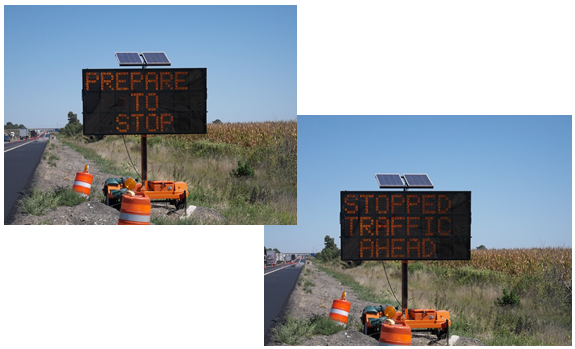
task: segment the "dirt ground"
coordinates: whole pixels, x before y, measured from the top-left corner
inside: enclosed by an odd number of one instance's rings
[[[51,136],[45,151],[56,155],[58,159],[55,167],[50,165],[47,160],[41,159],[31,182],[24,195],[29,195],[32,189],[43,191],[54,190],[59,187],[72,187],[77,172],[83,172],[85,165],[89,165],[89,173],[93,175],[92,190],[102,191],[104,182],[110,178],[119,178],[119,175],[101,172],[93,161],[87,159],[77,152],[59,142],[57,137]],[[119,206],[117,209],[106,205],[97,198],[90,198],[89,201],[73,207],[60,207],[41,216],[36,216],[23,213],[17,208],[10,224],[17,225],[36,225],[41,224],[64,225],[117,225],[119,217]],[[162,202],[152,202],[151,217],[164,217],[175,220],[186,215],[197,218],[202,222],[220,224],[225,223],[225,219],[216,211],[210,208],[203,208],[190,205],[187,210],[182,209],[176,210],[175,206]]]
[[[333,300],[341,298],[342,292],[346,291],[346,299],[351,303],[351,307],[348,320],[348,325],[346,329],[330,336],[321,335],[310,338],[300,343],[299,346],[379,346],[379,337],[373,338],[364,334],[356,329],[354,324],[361,324],[360,317],[364,308],[369,305],[378,305],[365,301],[359,300],[352,289],[343,285],[338,281],[318,269],[312,264],[307,264],[300,276],[315,283],[311,293],[306,293],[302,286],[296,285],[285,309],[285,315],[296,319],[309,318],[315,314],[320,315],[329,315]],[[425,346],[447,346],[446,338],[438,341],[436,336],[423,332],[418,333],[412,333],[412,345]],[[472,346],[483,345],[478,339],[460,337],[452,333],[450,345],[461,346]],[[275,342],[273,336],[267,345],[278,346],[283,344]]]

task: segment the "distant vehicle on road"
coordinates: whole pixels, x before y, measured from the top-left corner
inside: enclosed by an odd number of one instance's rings
[[[10,137],[6,134],[4,134],[4,138],[5,142],[8,141],[10,141]]]
[[[266,251],[266,262],[267,266],[271,266],[275,264],[276,264],[276,257],[277,259],[276,253],[273,249],[269,249],[267,250]]]

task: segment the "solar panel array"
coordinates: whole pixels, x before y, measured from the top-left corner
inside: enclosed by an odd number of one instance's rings
[[[375,174],[375,176],[378,182],[380,188],[402,188],[406,187],[402,180],[401,181],[401,176],[398,174]]]
[[[140,66],[144,65],[144,64],[140,58],[139,54],[136,52],[116,52],[115,54],[120,66]]]
[[[401,176],[398,174],[375,174],[378,184],[380,188],[433,188],[433,185],[427,174],[405,174]],[[402,181],[402,177],[406,181]]]
[[[142,66],[146,65],[153,66],[171,66],[171,62],[169,60],[167,56],[164,52],[143,52],[141,56],[143,57],[144,61],[140,58],[140,54],[137,52],[116,52],[115,54],[120,66]]]
[[[409,188],[433,188],[433,184],[432,183],[427,175],[428,174],[404,174],[404,178]]]
[[[171,64],[167,56],[164,52],[143,52],[142,55],[147,65],[160,66],[170,66]]]

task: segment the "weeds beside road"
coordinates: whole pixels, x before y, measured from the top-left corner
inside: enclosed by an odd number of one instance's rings
[[[154,180],[186,181],[189,190],[188,205],[200,206],[218,213],[225,219],[225,224],[252,225],[297,224],[297,121],[280,121],[278,122],[223,124],[209,124],[207,135],[176,135],[148,136],[148,179]],[[91,140],[87,137],[64,137],[60,135],[58,141],[82,155],[79,160],[93,162],[99,171],[115,178],[127,176],[139,179],[141,168],[141,153],[140,136],[113,136],[97,137]],[[42,158],[55,173],[62,166],[68,167],[69,156],[59,156],[60,147],[49,144]],[[50,190],[44,189],[30,196],[28,201],[55,204],[55,187]],[[104,202],[101,186],[104,181],[95,179],[90,200]],[[83,164],[75,170],[67,170],[66,175],[60,173],[60,180],[73,181],[75,173],[83,171]],[[177,220],[178,224],[202,224],[202,220],[192,219]],[[173,220],[151,218],[153,223],[160,224],[174,224]],[[223,220],[210,222],[222,225]],[[65,186],[70,182],[61,182]]]
[[[479,339],[486,345],[572,345],[572,277],[571,248],[534,248],[530,249],[510,249],[472,250],[471,261],[410,262],[408,266],[409,274],[409,309],[426,308],[448,310],[452,321],[451,334]],[[398,304],[395,298],[401,299],[401,275],[401,262],[388,260],[384,265],[394,291],[390,291],[381,262],[365,262],[354,268],[340,262],[320,264],[320,268],[344,284],[352,287],[360,299],[368,300],[376,304]],[[504,289],[514,293],[514,302],[504,302],[505,296]],[[531,260],[532,268],[524,268],[525,260]],[[524,269],[521,273],[513,273],[518,268]]]
[[[470,261],[410,261],[408,265],[408,304],[410,309],[433,309],[449,311],[452,324],[449,334],[460,336],[455,345],[572,345],[572,248],[533,248],[529,249],[506,249],[472,250]],[[286,319],[274,329],[274,341],[268,345],[334,345],[365,346],[378,345],[377,341],[357,335],[363,327],[358,319],[362,309],[368,305],[391,304],[401,309],[401,261],[386,261],[384,268],[381,262],[346,263],[340,261],[322,262],[315,257],[312,267],[306,266],[290,299]],[[346,291],[352,308],[348,319],[347,332],[327,336],[318,334],[316,323],[319,317],[327,318],[332,301],[339,298],[342,291]],[[445,339],[438,342],[422,338],[414,331],[412,345],[445,345]]]

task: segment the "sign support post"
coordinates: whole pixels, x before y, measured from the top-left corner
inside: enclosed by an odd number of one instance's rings
[[[402,263],[402,309],[404,316],[405,319],[409,318],[408,317],[408,260],[403,260]],[[408,191],[408,187],[405,187],[403,191],[406,192]]]
[[[147,179],[147,134],[142,134],[141,137],[141,167],[142,175],[141,173],[142,178],[141,179],[144,190],[148,190]]]
[[[148,189],[147,176],[147,134],[141,134],[141,166],[142,178],[141,178],[144,191]],[[142,65],[142,70],[146,70],[146,65]]]
[[[408,260],[403,260],[402,263],[402,308],[405,320],[406,319],[408,318]]]

